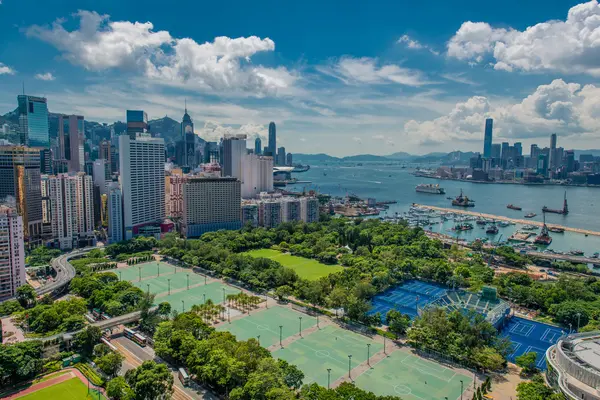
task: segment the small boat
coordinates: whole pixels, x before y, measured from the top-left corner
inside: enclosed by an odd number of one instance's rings
[[[569,255],[578,256],[584,256],[584,252],[580,250],[572,250],[568,252]]]
[[[446,199],[451,200],[452,200],[454,199],[450,196],[449,196],[447,197],[446,198]]]
[[[524,230],[529,231],[537,230],[540,228],[534,225],[525,225],[521,228]]]
[[[507,227],[511,224],[510,223],[505,221],[501,221],[497,224],[501,227]]]
[[[471,230],[473,229],[473,225],[469,223],[465,223],[461,224],[457,224],[453,229],[453,230],[458,231],[464,231]]]
[[[486,231],[487,234],[497,234],[499,230],[498,229],[496,225],[493,225],[489,227],[488,228]]]
[[[523,217],[528,218],[532,218],[536,216],[537,214],[533,212],[527,214]]]
[[[600,253],[596,252],[591,256],[591,258],[598,259],[600,257]]]
[[[476,222],[476,224],[481,225],[486,225],[487,223],[487,221],[483,219],[478,219]]]
[[[565,231],[565,229],[560,227],[548,227],[548,229],[550,232],[557,233],[564,233]]]
[[[522,210],[522,207],[513,205],[514,204],[508,204],[507,207],[509,209],[520,211]]]
[[[463,194],[462,190],[461,189],[459,196],[457,196],[453,201],[452,199],[452,204],[453,206],[466,207],[473,207],[475,206],[474,201],[467,196]]]

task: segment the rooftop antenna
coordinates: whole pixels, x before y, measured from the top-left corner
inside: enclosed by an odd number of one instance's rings
[[[187,100],[185,97],[184,101],[185,107],[185,113],[187,113]]]

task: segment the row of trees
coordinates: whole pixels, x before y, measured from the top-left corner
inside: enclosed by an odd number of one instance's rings
[[[342,385],[334,390],[327,390],[317,385],[303,386],[304,373],[296,367],[282,360],[275,360],[269,351],[259,345],[258,340],[238,341],[230,332],[219,332],[205,323],[201,317],[194,312],[180,313],[171,321],[161,322],[154,337],[156,355],[177,365],[184,366],[203,384],[211,388],[219,394],[226,395],[233,400],[290,400],[298,398],[303,399],[344,399],[353,398],[358,400],[398,399],[395,397],[379,397],[350,385]]]

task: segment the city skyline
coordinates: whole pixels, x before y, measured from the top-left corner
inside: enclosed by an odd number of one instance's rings
[[[370,4],[361,10],[353,5],[320,7],[320,15],[305,15],[310,3],[293,13],[280,7],[266,7],[255,20],[247,16],[257,14],[243,3],[222,23],[193,24],[174,19],[171,11],[164,12],[158,3],[149,2],[141,14],[125,4],[108,1],[96,10],[77,11],[81,6],[68,1],[56,6],[33,7],[7,0],[0,7],[0,31],[6,39],[0,49],[0,82],[6,89],[0,95],[0,113],[14,110],[14,95],[19,94],[25,81],[26,94],[47,97],[49,110],[85,116],[89,120],[109,123],[123,118],[122,109],[144,108],[151,119],[169,115],[179,121],[185,99],[199,137],[228,133],[259,134],[266,143],[269,120],[278,124],[278,143],[299,153],[311,153],[315,143],[325,152],[332,155],[381,154],[404,151],[416,154],[451,150],[479,151],[485,118],[494,118],[494,136],[500,141],[521,141],[525,148],[556,131],[571,148],[592,148],[600,136],[598,116],[593,110],[600,98],[595,78],[599,65],[591,38],[599,28],[592,23],[600,12],[598,2],[553,4],[532,2],[517,14],[509,12],[511,4],[494,5],[468,4],[451,11],[446,4],[412,6],[408,14],[402,4],[386,5],[390,9],[376,18],[363,18],[378,11],[383,4]],[[220,16],[226,12],[219,5],[211,5],[207,11]],[[577,54],[569,42],[570,38],[577,41]],[[316,24],[323,17],[330,25]],[[543,47],[552,42],[552,53]],[[361,20],[363,29],[353,28]],[[519,47],[528,51],[516,54]]]

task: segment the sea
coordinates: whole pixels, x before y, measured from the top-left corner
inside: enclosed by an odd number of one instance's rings
[[[533,212],[538,214],[531,220],[542,221],[541,209],[545,205],[551,208],[562,208],[565,191],[569,207],[569,215],[546,214],[546,223],[550,225],[555,224],[600,232],[600,188],[549,185],[487,184],[416,177],[412,174],[415,168],[397,163],[371,163],[365,162],[360,165],[356,163],[336,163],[311,165],[309,171],[292,174],[300,181],[311,181],[287,186],[287,190],[298,192],[314,189],[321,193],[342,197],[352,193],[364,199],[373,197],[378,201],[394,201],[398,203],[389,205],[389,209],[381,213],[378,217],[401,215],[409,210],[413,203],[449,208],[453,208],[448,197],[456,197],[461,191],[475,202],[475,207],[467,209],[470,211],[521,219],[528,213]],[[571,232],[551,233],[553,240],[548,249],[564,252],[578,250],[583,251],[587,257],[600,250],[600,236],[588,235]],[[498,235],[486,235],[485,230],[474,224],[474,230],[459,232],[453,231],[454,221],[448,221],[423,228],[469,241],[487,237],[490,242],[505,240],[523,225],[518,224],[499,228]],[[440,184],[447,192],[443,195],[420,193],[415,191],[415,187],[422,183]],[[509,203],[522,207],[522,211],[517,211],[506,208]]]

